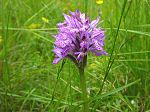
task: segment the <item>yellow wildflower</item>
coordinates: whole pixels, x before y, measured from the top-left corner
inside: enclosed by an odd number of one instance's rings
[[[94,90],[98,89],[95,87],[90,88],[93,90]]]
[[[42,20],[46,23],[50,22],[47,20],[49,19],[47,19],[44,17],[42,17]]]
[[[103,0],[97,0],[96,3],[99,4],[103,4]]]
[[[63,10],[68,10],[68,8],[67,7],[63,7]]]
[[[35,35],[34,34],[34,38],[39,39],[40,39],[40,37]]]
[[[35,54],[40,54],[40,51],[35,51]]]
[[[28,26],[28,28],[33,29],[39,28],[41,25],[39,24],[32,24]]]

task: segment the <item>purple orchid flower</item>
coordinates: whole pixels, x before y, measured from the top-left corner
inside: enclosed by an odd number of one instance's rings
[[[106,44],[103,41],[105,40],[105,36],[104,31],[101,30],[101,27],[97,28],[96,28],[98,23],[100,19],[100,17],[99,17],[95,20],[93,20],[90,24],[90,20],[89,17],[85,18],[85,13],[81,14],[82,13],[78,10],[75,12],[68,11],[70,12],[71,16],[64,14],[63,13],[65,20],[63,23],[58,23],[57,26],[59,27],[59,31],[58,35],[53,36],[56,40],[54,44],[58,47],[54,47],[54,50],[52,50],[56,55],[57,58],[54,59],[53,63],[57,63],[62,59],[66,58],[66,57],[72,60],[76,65],[84,60],[84,57],[86,57],[88,52],[90,51],[99,56],[103,55],[102,54],[106,55],[109,53],[106,53],[102,47],[103,46]]]

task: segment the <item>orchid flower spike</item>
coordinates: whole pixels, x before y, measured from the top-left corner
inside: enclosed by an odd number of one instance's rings
[[[108,53],[107,54],[103,48],[101,47],[105,45],[104,41],[106,36],[105,37],[104,31],[101,30],[101,27],[97,28],[96,28],[98,23],[100,19],[100,17],[99,17],[91,22],[89,17],[85,18],[85,14],[83,12],[83,14],[78,10],[75,11],[77,12],[73,12],[69,11],[71,15],[72,16],[67,15],[63,13],[65,19],[63,23],[59,23],[56,25],[60,28],[59,29],[58,35],[53,35],[53,36],[56,40],[54,44],[55,44],[54,50],[51,50],[57,55],[54,55],[58,58],[55,58],[53,62],[54,64],[58,63],[61,59],[68,58],[70,59],[77,65],[83,61],[84,57],[86,57],[88,52],[90,52],[90,51],[99,56],[103,55],[101,54],[107,55]]]

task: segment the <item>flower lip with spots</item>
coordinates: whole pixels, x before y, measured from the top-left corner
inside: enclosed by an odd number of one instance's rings
[[[98,23],[100,19],[100,17],[99,17],[95,20],[93,20],[90,24],[90,19],[89,17],[85,18],[85,14],[83,12],[83,14],[78,10],[75,12],[68,11],[70,12],[71,16],[64,14],[63,14],[65,19],[63,23],[59,23],[56,25],[60,28],[59,29],[58,35],[53,35],[53,36],[56,40],[54,44],[55,44],[53,52],[57,55],[54,56],[59,57],[54,59],[53,63],[57,64],[60,60],[65,58],[69,56],[71,60],[75,63],[79,63],[83,61],[84,57],[88,54],[86,53],[90,52],[90,51],[99,56],[103,55],[102,54],[106,55],[109,53],[106,53],[102,47],[103,46],[106,44],[102,41],[104,41],[106,36],[105,37],[104,31],[101,30],[101,27],[97,28],[96,28]]]

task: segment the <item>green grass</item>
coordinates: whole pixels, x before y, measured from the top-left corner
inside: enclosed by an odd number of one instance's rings
[[[67,10],[75,11],[77,8],[83,13],[87,6],[87,14],[90,18],[92,20],[96,19],[100,14],[102,16],[98,26],[102,26],[103,30],[106,30],[105,49],[109,54],[108,56],[104,56],[98,57],[91,53],[88,54],[87,65],[85,71],[86,80],[88,91],[88,95],[89,109],[95,111],[123,112],[134,111],[148,112],[150,109],[150,36],[150,11],[149,13],[150,3],[148,0],[135,0],[127,1],[126,6],[124,6],[124,0],[104,0],[103,5],[97,5],[95,0],[88,0],[86,6],[84,0],[4,0],[0,0],[0,36],[2,36],[2,41],[0,44],[0,111],[5,112],[24,112],[28,111],[33,112],[63,112],[67,111],[78,112],[82,112],[82,105],[81,97],[80,78],[77,67],[68,59],[63,60],[56,65],[52,64],[55,54],[51,51],[53,48],[53,43],[55,40],[51,35],[56,35],[59,28],[55,25],[59,22],[63,22],[64,19],[62,14],[63,12],[69,14]],[[43,16],[48,19],[50,23],[45,23],[42,19]],[[121,16],[122,18],[120,24],[119,23]],[[120,12],[124,9],[124,13]]]

